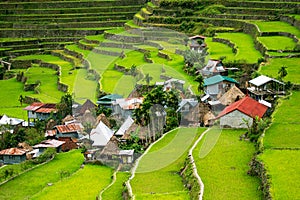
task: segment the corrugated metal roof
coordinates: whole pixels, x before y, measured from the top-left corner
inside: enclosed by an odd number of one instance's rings
[[[134,121],[129,115],[128,117],[125,121],[121,126],[119,130],[114,134],[116,135],[121,136],[125,135],[124,134],[128,129],[134,122]]]
[[[113,135],[113,131],[106,126],[101,120],[100,122],[96,128],[91,131],[90,136],[91,140],[94,141],[92,145],[93,146],[104,146],[108,143],[110,139]],[[83,137],[89,139],[89,136],[87,135]]]
[[[5,115],[3,115],[0,121],[0,125],[4,125],[6,124],[13,125],[17,125],[23,122],[24,122],[24,120],[15,118],[10,118]]]
[[[144,99],[143,97],[138,97],[140,98],[130,98],[116,99],[115,103],[113,104],[119,104],[122,109],[127,110],[131,110],[139,108],[141,104],[142,104]]]
[[[8,148],[10,149],[5,149],[1,151],[0,150],[0,155],[22,155],[26,153],[26,151],[22,149],[14,148]]]
[[[66,142],[62,141],[61,141],[53,139],[51,140],[46,140],[42,142],[39,144],[33,146],[33,148],[50,148],[48,147],[56,148],[60,146]]]
[[[49,113],[53,112],[53,113],[57,112],[56,104],[47,103],[49,104],[45,104],[43,105],[34,112],[39,113]]]
[[[262,75],[260,76],[259,76],[249,81],[249,83],[250,83],[258,87],[267,83],[271,81],[275,81],[276,82],[284,85],[285,84],[275,79]]]
[[[54,127],[58,130],[59,133],[68,133],[72,132],[81,131],[82,127],[78,124],[72,123],[65,125],[58,125]]]
[[[248,96],[247,96],[242,99],[226,107],[217,117],[218,118],[219,118],[235,110],[238,110],[243,113],[253,118],[257,116],[261,118],[262,118],[266,111],[267,111],[268,107],[260,103]]]
[[[238,84],[238,82],[232,78],[226,76],[216,75],[209,78],[205,79],[204,80],[204,86],[213,85],[223,81],[226,81]]]
[[[37,110],[39,108],[44,105],[43,103],[39,102],[35,102],[30,105],[24,108],[24,110],[33,111]]]
[[[56,130],[46,130],[45,137],[51,137],[56,135]]]

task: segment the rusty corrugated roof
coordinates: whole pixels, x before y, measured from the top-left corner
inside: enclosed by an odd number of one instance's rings
[[[57,112],[56,104],[47,103],[49,104],[45,104],[36,110],[35,112],[40,113],[48,113],[55,112],[53,113]]]
[[[43,103],[39,102],[35,102],[30,105],[24,108],[24,110],[33,111],[37,110],[38,109],[44,105]]]
[[[45,137],[51,137],[56,135],[56,130],[47,130],[45,134]]]
[[[72,123],[70,124],[64,125],[60,125],[54,126],[57,128],[58,132],[63,133],[68,133],[77,131],[81,131],[82,128],[81,127],[79,124]]]
[[[42,142],[41,143],[34,146],[32,147],[37,148],[46,148],[51,147],[56,148],[60,146],[66,142],[62,141],[61,141],[53,139],[51,140],[46,140]]]
[[[21,149],[15,148],[11,148],[9,149],[5,149],[1,151],[0,150],[0,155],[22,155],[26,153],[26,151]]]

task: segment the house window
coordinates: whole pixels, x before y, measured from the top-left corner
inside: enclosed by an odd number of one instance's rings
[[[184,107],[183,105],[182,111],[184,112],[188,112],[189,110],[189,105],[185,105]]]

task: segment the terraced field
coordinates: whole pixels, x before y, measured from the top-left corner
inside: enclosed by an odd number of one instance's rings
[[[244,133],[245,130],[212,129],[206,133],[206,134],[193,153],[193,154],[199,174],[205,186],[203,199],[261,199],[262,195],[261,191],[258,190],[259,184],[259,178],[248,176],[247,172],[249,168],[248,164],[255,151],[255,149],[252,143],[239,140],[239,136]]]
[[[15,78],[0,81],[0,113],[15,117],[27,118],[18,100],[20,95],[37,98],[45,102],[57,102],[65,92],[72,93],[76,101],[82,102],[86,99],[96,100],[99,89],[108,93],[118,93],[126,97],[137,84],[145,84],[144,76],[148,74],[152,77],[151,84],[157,81],[162,81],[160,74],[186,80],[185,88],[190,87],[197,94],[197,83],[183,71],[183,57],[177,54],[175,50],[186,50],[184,39],[188,37],[176,31],[186,32],[188,35],[203,34],[207,36],[206,41],[210,58],[218,59],[223,57],[225,63],[251,64],[256,69],[258,62],[263,60],[259,67],[259,73],[274,77],[278,77],[278,70],[283,66],[287,66],[288,75],[283,79],[299,85],[300,30],[299,5],[298,0],[231,1],[161,1],[160,6],[156,0],[150,2],[129,0],[61,1],[21,1],[15,0],[0,2],[0,58],[13,63],[12,73],[24,72],[28,79],[28,83],[41,82],[36,91],[24,91],[24,83],[17,82]],[[224,130],[219,136],[210,140],[216,144],[208,155],[199,157],[202,143],[198,145],[194,154],[199,172],[205,184],[204,199],[260,199],[262,195],[258,188],[259,184],[257,179],[246,175],[247,165],[254,152],[253,144],[238,140],[238,136],[244,131]],[[182,166],[189,147],[202,130],[180,129],[165,136],[160,142],[155,144],[141,160],[134,178],[131,182],[135,199],[190,199],[188,191],[184,186],[178,172]],[[277,111],[273,114],[273,123],[265,134],[264,142],[265,152],[258,157],[264,162],[271,181],[271,193],[275,199],[299,199],[297,187],[290,187],[298,184],[300,174],[298,165],[299,149],[298,125],[299,117],[296,112],[299,92],[293,91],[291,96],[281,101]],[[66,184],[76,188],[75,182],[83,181],[87,188],[91,186],[82,177],[90,176],[91,171],[97,171],[104,177],[97,177],[92,183],[100,185],[89,193],[79,197],[93,199],[110,181],[111,169],[88,167],[82,170],[75,166],[73,171],[79,171],[70,177],[59,182],[58,172],[55,176],[54,187],[44,187],[49,180],[33,192],[25,188],[22,193],[15,194],[12,188],[25,174],[2,186],[0,192],[3,199],[9,199],[13,195],[20,199],[35,196],[36,199],[47,198],[57,195],[54,191],[56,187],[63,188]],[[123,182],[129,174],[121,173],[117,177],[117,182],[102,195],[105,200],[112,195],[117,199],[122,198]],[[129,73],[134,64],[141,76],[134,76]],[[66,194],[68,199],[75,198],[73,194]],[[159,160],[158,164],[152,165],[155,159]],[[97,183],[98,179],[103,178],[103,183]],[[36,76],[40,70],[42,75]],[[205,138],[214,133],[210,132]]]
[[[142,157],[137,167],[134,178],[130,182],[132,186],[132,192],[136,199],[151,199],[155,198],[164,199],[189,199],[188,190],[183,185],[182,180],[178,173],[183,163],[189,148],[204,129],[190,128],[180,128],[169,133],[163,138],[150,148],[148,152]]]

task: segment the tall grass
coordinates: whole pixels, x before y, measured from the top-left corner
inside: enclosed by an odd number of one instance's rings
[[[9,200],[13,199],[18,200],[30,198],[37,193],[42,191],[45,187],[46,188],[48,183],[56,183],[63,179],[62,172],[66,172],[65,174],[71,175],[78,170],[83,162],[83,157],[80,150],[74,150],[67,153],[62,153],[57,155],[53,160],[46,164],[38,167],[17,177],[10,181],[0,186],[0,196],[2,200]]]
[[[239,140],[239,136],[245,132],[245,130],[238,130],[222,129],[224,130],[215,129],[211,129],[198,145],[194,151],[193,154],[199,174],[205,186],[204,193],[204,198],[209,200],[210,199],[262,199],[262,194],[259,188],[259,179],[246,174],[249,169],[248,165],[255,150],[254,146],[252,143]],[[210,137],[210,134],[214,135],[220,132],[221,131],[221,134],[216,144],[212,143],[212,149],[203,159],[200,155],[202,146],[206,137]]]

